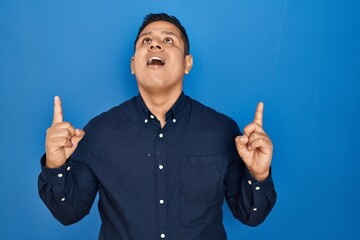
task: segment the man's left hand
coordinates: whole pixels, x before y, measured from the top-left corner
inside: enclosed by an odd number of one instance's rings
[[[261,101],[257,106],[255,114],[254,121],[245,127],[243,136],[238,136],[235,138],[235,142],[237,150],[240,156],[251,173],[256,180],[261,181],[265,180],[269,176],[270,172],[270,166],[272,158],[273,149],[273,145],[270,139],[262,127],[263,123],[263,115],[264,105]]]

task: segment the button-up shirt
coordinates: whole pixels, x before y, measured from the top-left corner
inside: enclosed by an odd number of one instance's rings
[[[139,95],[101,114],[90,121],[84,129],[86,133],[77,149],[64,166],[57,169],[45,168],[45,154],[42,158],[42,171],[38,179],[40,196],[55,217],[65,225],[75,223],[88,214],[98,191],[99,193],[98,208],[102,222],[98,239],[109,240],[179,239],[194,240],[222,240],[227,238],[222,221],[223,217],[222,208],[224,197],[234,217],[245,224],[254,226],[260,224],[266,217],[276,202],[276,195],[271,175],[266,181],[258,182],[252,177],[237,152],[234,140],[240,133],[238,126],[232,119],[190,98],[182,93],[173,106],[165,115],[166,125],[162,128],[155,115],[151,113]]]

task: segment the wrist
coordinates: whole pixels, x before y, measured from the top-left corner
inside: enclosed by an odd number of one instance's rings
[[[63,167],[66,163],[66,161],[64,162],[59,163],[55,161],[56,162],[52,161],[49,161],[46,157],[45,159],[44,166],[47,168],[53,168],[51,169],[59,168]]]
[[[249,170],[254,179],[255,179],[260,182],[265,180],[269,177],[270,173],[270,170],[268,170],[262,173],[255,173],[250,170]]]
[[[45,167],[48,168],[59,168],[62,167],[54,164],[49,164],[48,161],[45,161]]]

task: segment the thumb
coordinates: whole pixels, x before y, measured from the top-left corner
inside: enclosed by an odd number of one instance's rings
[[[236,147],[239,153],[247,149],[247,144],[249,140],[247,136],[243,135],[241,136],[237,136],[235,139],[235,141]]]
[[[73,145],[77,146],[80,141],[81,141],[85,134],[85,132],[84,131],[80,129],[76,129],[75,131],[75,135],[71,138],[71,141]]]
[[[250,150],[249,152],[248,145],[249,139],[247,136],[243,135],[244,136],[237,136],[235,139],[235,144],[239,155],[247,167],[250,163],[251,165],[251,161],[253,153]]]
[[[70,148],[65,148],[65,151],[66,159],[70,157],[76,149],[78,145],[78,144],[81,140],[84,137],[85,133],[83,130],[77,129],[75,130],[75,134],[71,139],[72,147]]]

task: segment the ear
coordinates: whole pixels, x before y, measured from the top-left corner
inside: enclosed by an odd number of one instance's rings
[[[185,74],[189,74],[190,71],[192,67],[193,63],[193,59],[192,55],[186,55],[185,58],[186,63],[185,68]]]
[[[131,67],[130,65],[131,69],[131,74],[134,75],[135,73],[135,65],[134,67],[135,63],[134,57],[131,57]]]

